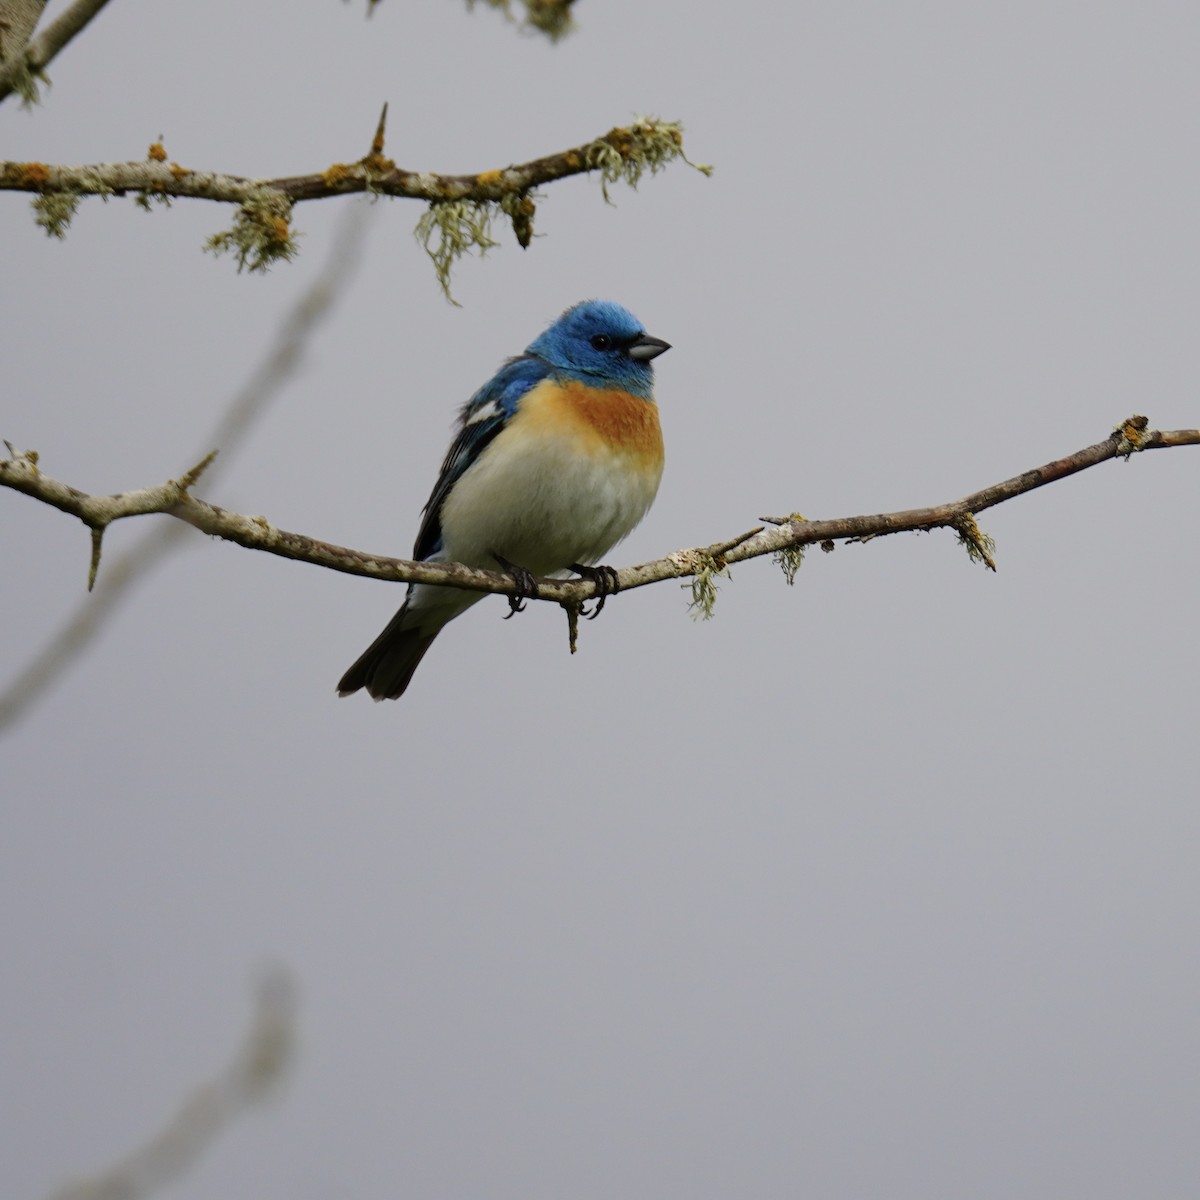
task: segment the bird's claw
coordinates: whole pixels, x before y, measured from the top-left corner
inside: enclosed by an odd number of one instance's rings
[[[588,619],[595,619],[601,612],[608,596],[615,594],[619,591],[619,579],[617,570],[609,565],[590,566],[572,563],[569,568],[584,579],[588,579],[595,585],[597,602],[593,610],[589,612],[581,606],[580,612]]]
[[[527,599],[536,599],[539,595],[539,589],[535,578],[529,570],[511,562],[498,554],[492,554],[494,558],[504,570],[512,576],[517,589],[516,594],[507,597],[510,610],[504,619],[510,619],[514,614],[525,611]]]

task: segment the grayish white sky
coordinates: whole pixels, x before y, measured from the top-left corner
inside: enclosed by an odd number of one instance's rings
[[[34,1197],[136,1144],[241,1036],[254,972],[281,961],[299,981],[302,1052],[286,1093],[239,1125],[171,1196],[506,1198],[719,1197],[1188,1197],[1200,1194],[1200,813],[1196,785],[1199,456],[1185,449],[1108,465],[985,514],[1000,573],[973,566],[947,535],[895,538],[810,556],[792,590],[766,561],[739,568],[709,624],[694,624],[672,583],[615,600],[569,658],[560,613],[544,606],[503,624],[501,600],[482,603],[445,634],[399,705],[335,700],[334,683],[398,604],[402,589],[274,560],[200,537],[147,580],[72,674],[0,747],[0,1120],[4,1195]],[[443,302],[412,232],[417,204],[379,204],[358,283],[310,347],[304,371],[205,498],[341,543],[406,555],[459,404],[567,304],[594,294],[620,299],[675,348],[656,365],[669,462],[658,505],[613,561],[623,565],[741,532],[762,512],[838,516],[944,501],[1097,440],[1133,411],[1166,428],[1197,425],[1200,9],[1189,3],[579,3],[579,31],[556,48],[456,3],[384,2],[373,17],[333,0],[208,0],[202,6],[119,0],[51,68],[55,86],[34,114],[0,108],[0,157],[73,163],[139,158],[158,135],[181,164],[263,175],[309,171],[363,153],[383,100],[391,101],[388,152],[409,168],[476,171],[572,146],[646,111],[685,120],[691,156],[719,167],[710,181],[681,166],[604,206],[595,180],[546,188],[532,250],[505,245],[457,272],[458,310]],[[147,215],[127,201],[85,202],[64,245],[41,236],[21,195],[0,195],[1,432],[70,484],[108,493],[179,474],[321,263],[345,201],[301,206],[302,259],[258,279],[198,251],[229,212],[197,201]],[[69,517],[0,493],[0,666],[12,674],[82,600],[88,537]],[[132,521],[109,533],[112,552],[139,536]]]

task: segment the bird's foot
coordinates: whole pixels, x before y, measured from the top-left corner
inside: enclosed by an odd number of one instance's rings
[[[539,595],[539,589],[535,578],[529,570],[511,562],[499,554],[493,553],[493,557],[502,568],[512,576],[517,589],[517,594],[507,597],[510,609],[504,619],[508,619],[515,614],[524,611],[526,599],[536,599]]]
[[[581,609],[582,614],[589,619],[595,619],[601,612],[608,596],[615,594],[619,591],[619,582],[617,569],[607,565],[591,566],[572,563],[569,568],[584,579],[588,579],[595,585],[597,602],[590,614],[586,609]]]

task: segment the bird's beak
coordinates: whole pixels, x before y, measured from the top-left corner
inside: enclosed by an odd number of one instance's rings
[[[670,344],[662,340],[643,333],[629,346],[628,353],[631,358],[641,362],[648,362],[671,348]]]

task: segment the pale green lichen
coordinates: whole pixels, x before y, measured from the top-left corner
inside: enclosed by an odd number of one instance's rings
[[[20,61],[16,64],[10,85],[20,98],[22,109],[29,110],[42,102],[38,83],[44,84],[48,89],[51,85],[50,77],[41,69],[31,70],[26,59],[23,55]]]
[[[238,271],[265,272],[275,261],[291,261],[299,251],[297,235],[290,227],[293,202],[282,192],[270,187],[262,187],[253,192],[238,208],[231,229],[213,235],[205,244],[205,250],[217,256],[229,251],[237,255]]]
[[[993,571],[997,570],[994,559],[995,543],[993,538],[980,530],[972,513],[966,513],[953,523],[959,544],[963,546],[972,561],[986,566]]]
[[[635,190],[644,173],[656,174],[677,158],[709,177],[714,169],[711,165],[691,163],[683,151],[683,128],[681,123],[664,121],[654,117],[638,117],[631,126],[614,128],[606,136],[591,143],[584,151],[588,168],[600,171],[603,196],[611,204],[608,186],[623,181]]]
[[[134,204],[148,212],[152,211],[154,203],[170,209],[172,202],[172,198],[163,192],[143,191],[136,194],[134,198]]]
[[[773,562],[782,569],[789,586],[793,586],[798,572],[801,567],[806,547],[802,545],[797,545],[778,550],[773,556]]]
[[[82,169],[74,173],[78,188],[83,194],[96,195],[106,202],[109,197],[115,194],[113,188],[105,179],[101,173],[95,170]]]
[[[702,555],[695,567],[691,580],[680,586],[691,587],[691,600],[689,604],[689,613],[693,620],[710,620],[714,614],[718,590],[716,582],[717,577],[730,578],[730,573],[724,560]]]
[[[773,554],[772,558],[774,563],[782,569],[789,586],[793,586],[798,572],[801,566],[807,545],[800,544],[781,549]],[[790,522],[803,522],[806,518],[794,511],[790,516]]]
[[[81,200],[81,195],[71,192],[53,192],[36,196],[32,202],[36,223],[43,228],[48,236],[64,239],[68,228]]]
[[[432,201],[417,225],[414,234],[432,260],[438,281],[447,299],[457,306],[450,289],[450,275],[453,264],[460,257],[476,249],[481,256],[498,244],[491,236],[491,227],[498,205],[488,201]]]

